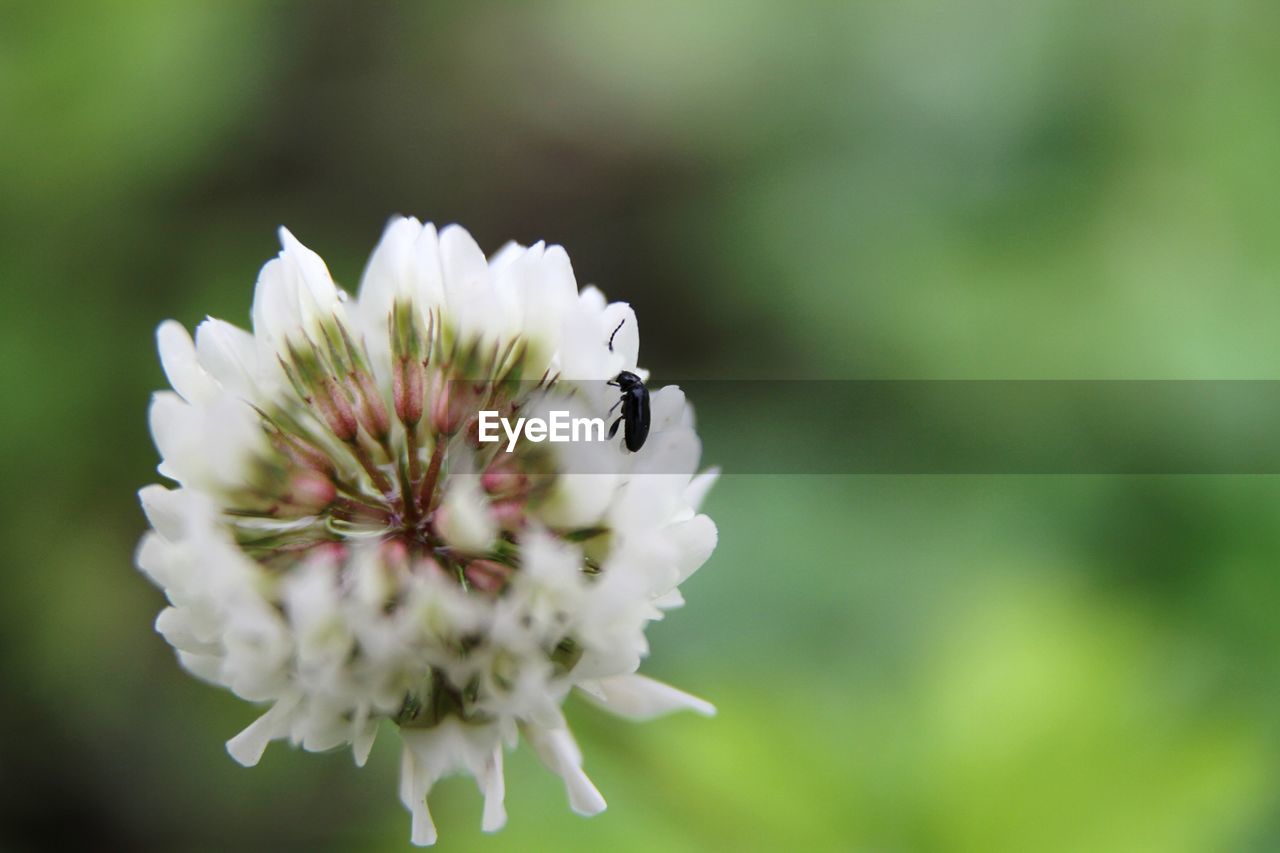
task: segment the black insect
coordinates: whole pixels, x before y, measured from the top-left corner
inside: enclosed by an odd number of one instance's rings
[[[628,371],[622,371],[606,384],[619,387],[622,397],[610,410],[611,414],[620,404],[622,408],[621,416],[612,424],[608,433],[609,440],[614,437],[620,424],[625,422],[624,443],[627,449],[632,452],[638,452],[643,446],[648,436],[650,428],[650,400],[648,390],[639,376]],[[613,340],[625,321],[625,317],[612,332],[609,341],[609,349],[613,352]]]

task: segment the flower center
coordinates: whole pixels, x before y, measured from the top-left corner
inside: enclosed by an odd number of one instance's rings
[[[289,345],[289,357],[280,361],[295,391],[270,411],[258,409],[270,449],[256,458],[252,488],[227,497],[226,515],[243,550],[266,567],[284,571],[314,551],[344,560],[352,546],[377,543],[386,564],[402,571],[442,572],[469,591],[499,592],[518,565],[517,539],[530,501],[547,489],[551,475],[527,472],[521,454],[498,454],[498,448],[477,441],[477,413],[482,409],[511,412],[526,404],[532,393],[553,387],[556,378],[544,375],[535,383],[519,382],[522,348],[518,340],[480,354],[478,347],[445,349],[433,336],[402,347],[393,334],[391,407],[387,403],[367,365],[368,357],[336,319],[325,326],[320,346],[307,339]],[[478,471],[466,510],[492,532],[483,548],[450,535],[464,513],[444,498],[461,473],[449,471],[454,460],[464,460],[466,469]],[[458,379],[478,375],[488,379]]]

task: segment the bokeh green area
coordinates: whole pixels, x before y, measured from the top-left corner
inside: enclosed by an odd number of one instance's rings
[[[148,394],[163,384],[151,334],[166,316],[194,326],[206,313],[246,323],[254,279],[285,223],[350,287],[390,213],[465,223],[485,248],[543,238],[567,246],[579,278],[635,305],[654,378],[1274,378],[1280,358],[1280,109],[1280,7],[1271,2],[1022,2],[278,3],[0,3],[0,471],[5,580],[0,598],[0,849],[405,850],[409,820],[398,804],[395,732],[385,730],[368,768],[354,770],[349,754],[309,755],[274,744],[256,770],[236,767],[222,747],[256,710],[184,675],[150,624],[164,600],[131,566],[144,523],[133,492],[157,478],[145,417]],[[432,794],[444,850],[1266,851],[1280,849],[1280,482],[1272,477],[744,476],[728,470],[708,502],[722,541],[710,563],[685,586],[688,606],[652,627],[648,672],[715,701],[721,714],[629,725],[575,702],[567,710],[610,810],[588,821],[569,814],[559,784],[522,748],[509,758],[507,829],[482,837],[475,787],[454,779]],[[779,454],[777,423],[790,423],[806,454],[806,417],[759,400],[754,416],[703,435],[709,464],[719,441]]]

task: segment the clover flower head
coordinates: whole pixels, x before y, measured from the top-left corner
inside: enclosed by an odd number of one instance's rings
[[[169,598],[155,625],[191,673],[268,708],[226,745],[233,759],[253,766],[270,740],[283,739],[317,752],[348,744],[363,765],[381,720],[394,722],[403,742],[400,797],[411,814],[414,844],[436,841],[426,798],[435,780],[458,771],[473,776],[484,797],[482,829],[493,832],[505,824],[503,754],[523,737],[565,785],[572,810],[589,815],[605,808],[560,709],[570,690],[623,717],[643,719],[684,708],[711,715],[711,704],[635,673],[647,650],[645,627],[682,600],[678,585],[711,556],[717,528],[698,508],[716,472],[696,473],[701,451],[690,407],[674,385],[652,392],[652,435],[640,453],[628,453],[617,440],[593,447],[588,468],[549,445],[521,442],[513,452],[477,441],[477,411],[530,412],[553,398],[576,410],[604,415],[611,402],[605,382],[623,370],[638,372],[638,329],[633,310],[589,287],[579,292],[568,257],[560,246],[510,244],[488,259],[464,229],[395,218],[374,251],[354,299],[336,286],[321,258],[281,229],[282,252],[261,269],[253,302],[251,333],[217,319],[204,320],[193,337],[172,320],[157,329],[160,356],[173,390],[155,394],[149,416],[164,475],[178,486],[147,485],[139,494],[152,528],[138,545],[137,564]]]

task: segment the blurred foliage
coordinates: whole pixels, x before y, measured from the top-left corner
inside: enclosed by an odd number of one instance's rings
[[[221,747],[255,711],[183,675],[150,624],[162,600],[130,566],[143,521],[132,492],[156,476],[144,415],[148,392],[163,383],[150,335],[165,316],[193,324],[207,313],[246,323],[256,269],[275,252],[274,227],[285,222],[350,286],[391,212],[465,223],[485,247],[543,238],[567,245],[579,278],[637,306],[654,377],[933,378],[1269,378],[1276,372],[1280,258],[1280,113],[1274,105],[1280,6],[1267,2],[781,3],[175,3],[121,2],[76,4],[0,3],[0,380],[8,583],[1,601],[0,847],[23,850],[91,842],[104,849],[405,849],[409,822],[396,800],[394,733],[386,732],[368,769],[274,745],[259,769],[243,771]],[[478,799],[467,781],[447,782],[432,799],[446,849],[828,849],[888,851],[1273,850],[1280,846],[1278,481],[1267,477],[743,477],[730,471],[709,500],[723,545],[688,588],[689,609],[654,627],[651,672],[716,701],[722,715],[631,726],[576,704],[569,711],[610,811],[588,822],[569,814],[557,783],[523,749],[511,758],[508,829],[480,837]],[[760,402],[758,418],[738,421],[732,441],[770,453],[782,418],[803,442],[803,419]],[[708,462],[727,435],[705,434]]]

